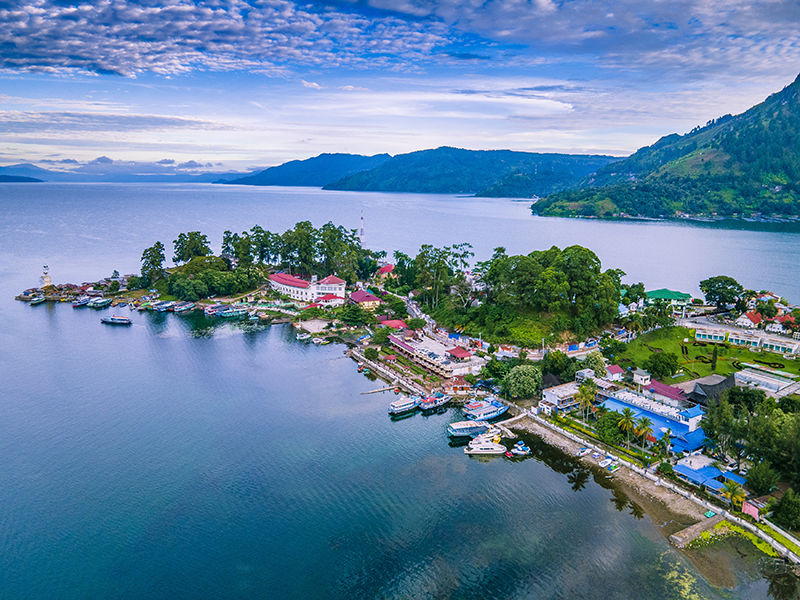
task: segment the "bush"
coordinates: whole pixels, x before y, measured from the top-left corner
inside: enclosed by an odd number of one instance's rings
[[[367,348],[366,348],[364,352],[364,356],[368,359],[374,361],[378,359],[378,352],[375,348],[371,347]]]
[[[778,525],[794,531],[800,530],[800,498],[791,487],[777,504],[774,511],[773,518]]]
[[[658,466],[656,470],[660,474],[667,477],[674,477],[674,469],[672,464],[667,461],[662,461]]]
[[[755,494],[759,496],[767,494],[771,491],[773,487],[777,485],[779,478],[778,474],[772,469],[768,459],[749,469],[746,479],[747,487],[751,489]]]

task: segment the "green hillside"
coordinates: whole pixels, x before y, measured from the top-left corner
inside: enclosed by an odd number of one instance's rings
[[[444,147],[395,156],[378,167],[349,176],[324,187],[331,190],[477,194],[484,196],[529,197],[563,189],[617,158],[606,156],[527,153],[505,150],[477,151]],[[519,174],[523,176],[519,182],[513,178]]]
[[[672,134],[622,160],[598,169],[596,173],[584,179],[577,188],[554,194],[534,204],[531,209],[538,214],[557,216],[580,215],[605,217],[623,215],[655,217],[682,213],[730,216],[757,213],[768,215],[800,215],[800,76],[792,84],[739,116],[725,115],[691,131],[685,135]]]

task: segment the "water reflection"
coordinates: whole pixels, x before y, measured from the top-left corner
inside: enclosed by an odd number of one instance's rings
[[[768,591],[769,597],[775,600],[795,600],[800,598],[800,580],[791,567],[782,561],[767,561],[762,571],[762,575],[768,582]]]

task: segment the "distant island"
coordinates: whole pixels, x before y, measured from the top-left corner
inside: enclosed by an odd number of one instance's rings
[[[17,176],[4,175],[0,175],[0,183],[39,183],[44,182],[44,180],[31,177]]]

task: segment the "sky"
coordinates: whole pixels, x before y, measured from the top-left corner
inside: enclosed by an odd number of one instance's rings
[[[446,145],[460,148],[627,155],[669,133],[682,133],[726,113],[738,114],[794,81],[800,70],[800,2],[786,0],[743,2],[736,0],[345,0],[316,3],[281,0],[144,1],[0,0],[0,166],[28,162],[53,170],[122,163],[178,170],[252,170],[328,152],[396,154]]]

